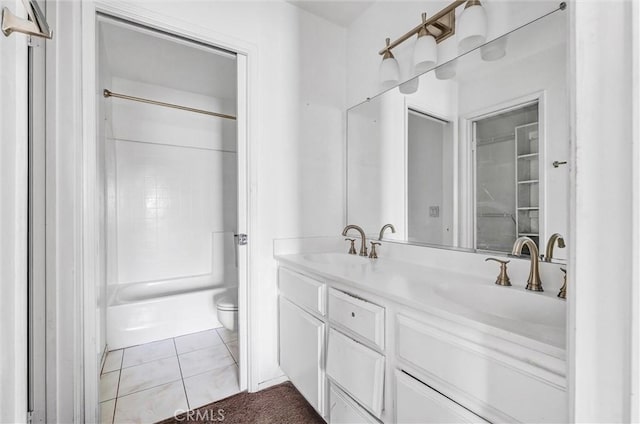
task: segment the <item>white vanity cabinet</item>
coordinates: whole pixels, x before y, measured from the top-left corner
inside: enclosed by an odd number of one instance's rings
[[[366,279],[349,284],[349,278],[324,272],[321,277],[302,266],[298,272],[281,266],[279,270],[280,306],[280,364],[283,371],[306,398],[329,423],[474,423],[497,422],[567,422],[567,405],[564,350],[553,345],[509,335],[484,324],[441,313],[433,309],[420,309],[413,296],[404,303],[393,291],[384,296]],[[297,270],[295,261],[283,261]]]
[[[325,329],[326,325],[321,318],[324,310],[324,283],[304,276],[281,267],[279,273],[280,286],[279,307],[279,363],[282,370],[305,398],[321,415],[325,417],[324,409],[325,392],[324,351]],[[311,314],[310,310],[315,311],[318,315]]]

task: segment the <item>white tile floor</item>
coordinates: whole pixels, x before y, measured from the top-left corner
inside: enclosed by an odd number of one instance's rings
[[[151,423],[174,416],[175,413],[199,407],[239,392],[238,373],[238,350],[237,333],[222,328],[218,328],[165,340],[112,351],[107,354],[103,368],[100,383],[101,421],[106,424],[135,423]]]

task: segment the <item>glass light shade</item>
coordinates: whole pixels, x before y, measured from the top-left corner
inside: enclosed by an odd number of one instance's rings
[[[416,92],[418,90],[419,86],[419,79],[420,78],[416,77],[401,84],[400,83],[399,89],[400,93],[405,94],[412,94]]]
[[[398,84],[399,80],[400,72],[398,63],[395,58],[393,56],[383,59],[379,69],[379,79],[381,87],[384,89],[390,88]]]
[[[414,74],[420,74],[435,66],[437,62],[437,44],[435,38],[429,34],[430,35],[419,36],[415,43],[413,52]]]
[[[456,25],[456,29],[458,40],[458,48],[460,53],[466,52],[481,45],[486,41],[487,31],[487,17],[484,9],[480,4],[476,4],[469,7],[465,8]]]
[[[504,36],[482,46],[480,50],[481,54],[481,58],[485,61],[493,61],[498,60],[505,56],[506,54],[507,37]]]
[[[453,60],[444,64],[440,66],[435,69],[435,75],[437,79],[441,80],[445,80],[453,78],[456,76],[457,66],[457,61]]]

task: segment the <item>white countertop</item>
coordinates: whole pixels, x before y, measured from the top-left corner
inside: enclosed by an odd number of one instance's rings
[[[503,287],[487,282],[487,276],[478,277],[466,274],[463,269],[449,270],[382,258],[374,260],[344,253],[313,253],[309,254],[283,254],[274,256],[281,264],[316,274],[325,278],[390,300],[476,329],[564,361],[565,356],[566,302],[557,298],[554,292],[530,292],[519,286]]]

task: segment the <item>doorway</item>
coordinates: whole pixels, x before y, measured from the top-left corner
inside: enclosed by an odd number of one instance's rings
[[[436,245],[453,245],[453,149],[453,126],[451,122],[410,107],[407,112],[407,240]]]
[[[160,30],[99,14],[97,21],[96,90],[99,94],[96,106],[96,246],[96,351],[100,385],[98,393],[102,422],[157,421],[228,396],[245,388],[240,354],[242,337],[238,337],[238,287],[246,277],[247,251],[240,245],[246,226],[246,176],[238,170],[246,169],[242,134],[242,76],[246,62],[235,53]]]

